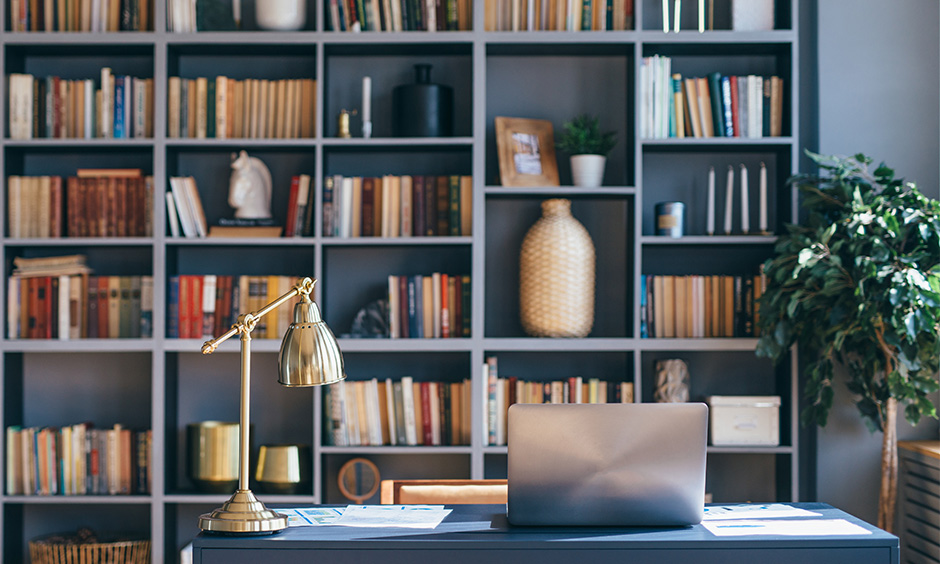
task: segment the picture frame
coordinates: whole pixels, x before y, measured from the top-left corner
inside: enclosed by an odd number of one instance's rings
[[[552,122],[544,120],[504,117],[500,116],[495,118],[495,126],[501,186],[510,187],[559,186],[559,177],[555,153]]]

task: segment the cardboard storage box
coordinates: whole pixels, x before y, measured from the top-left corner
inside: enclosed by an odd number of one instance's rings
[[[710,414],[710,443],[716,446],[727,446],[750,445],[773,446],[779,445],[779,408],[781,401],[780,396],[709,396],[707,400]]]

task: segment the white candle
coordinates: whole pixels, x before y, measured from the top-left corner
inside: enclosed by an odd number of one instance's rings
[[[680,20],[681,4],[681,0],[675,0],[674,5],[674,27],[673,31],[677,33],[680,29]]]
[[[741,173],[741,222],[742,232],[746,234],[749,232],[749,213],[748,190],[748,172],[746,167],[743,163],[740,165]]]
[[[761,161],[759,175],[759,228],[762,233],[768,233],[767,203],[767,172],[765,164]]]
[[[732,209],[733,193],[734,171],[733,166],[729,165],[728,169],[726,189],[725,214],[724,221],[724,232],[726,235],[730,235],[732,230]]]
[[[699,0],[698,7],[698,11],[699,23],[698,21],[699,32],[702,33],[705,31],[705,4],[704,0]]]
[[[663,31],[668,34],[669,28],[668,2],[669,0],[662,0],[663,22]]]
[[[714,235],[715,211],[715,172],[714,167],[710,167],[708,175],[707,209],[707,218],[706,233],[709,235]]]
[[[368,76],[364,76],[362,80],[362,111],[363,133],[363,137],[371,137],[371,78]]]

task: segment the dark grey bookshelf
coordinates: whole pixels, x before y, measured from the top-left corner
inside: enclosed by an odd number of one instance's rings
[[[488,355],[498,356],[502,374],[539,381],[579,375],[634,383],[636,401],[652,401],[655,360],[681,357],[691,364],[693,400],[708,394],[781,395],[780,447],[709,447],[707,487],[717,501],[799,501],[796,357],[780,369],[753,355],[756,339],[640,339],[640,278],[647,274],[718,274],[744,267],[749,272],[771,253],[777,235],[705,236],[701,191],[709,162],[769,162],[771,231],[778,235],[795,216],[793,197],[783,181],[796,170],[799,157],[799,54],[797,1],[776,0],[778,29],[766,32],[732,32],[726,7],[716,14],[716,31],[695,32],[694,3],[687,3],[682,32],[663,34],[656,0],[635,1],[635,32],[483,32],[482,2],[477,1],[472,32],[339,33],[324,30],[325,0],[309,0],[304,31],[277,33],[256,30],[252,15],[245,18],[246,31],[179,34],[165,31],[166,0],[154,0],[155,31],[127,33],[0,33],[0,90],[7,91],[7,74],[20,71],[88,79],[102,66],[155,80],[154,139],[10,139],[6,130],[0,140],[0,176],[73,173],[78,166],[140,167],[154,176],[154,237],[126,239],[14,239],[0,235],[6,285],[14,257],[88,252],[97,271],[107,275],[124,262],[155,278],[153,339],[93,339],[74,341],[0,340],[1,422],[7,425],[56,425],[89,420],[100,426],[122,423],[153,430],[152,494],[145,496],[0,496],[0,527],[5,561],[24,562],[29,538],[88,525],[101,530],[129,530],[153,538],[153,563],[175,561],[179,549],[197,533],[197,516],[216,507],[228,496],[199,494],[185,476],[185,426],[206,419],[238,420],[238,343],[227,342],[211,358],[200,355],[201,340],[166,338],[167,277],[176,274],[286,274],[317,277],[316,298],[335,333],[347,333],[357,309],[382,295],[388,274],[456,272],[472,275],[472,337],[457,339],[340,339],[351,380],[412,375],[418,380],[472,381],[472,444],[444,447],[334,447],[323,444],[321,391],[282,390],[272,377],[279,341],[253,338],[255,444],[297,442],[313,445],[312,489],[296,496],[259,495],[269,506],[346,502],[335,485],[338,468],[358,455],[374,460],[385,478],[500,478],[506,476],[506,448],[482,445],[483,384],[479,369]],[[194,174],[210,221],[230,212],[226,204],[229,153],[243,148],[266,161],[275,177],[274,214],[284,221],[289,175],[309,173],[318,203],[325,174],[473,174],[473,233],[471,237],[325,238],[318,206],[313,237],[286,239],[186,239],[169,237],[163,197],[170,175]],[[641,139],[639,135],[639,72],[642,56],[668,54],[686,77],[714,71],[783,75],[786,95],[783,138]],[[594,331],[584,339],[537,339],[525,335],[518,320],[518,251],[524,234],[537,218],[541,200],[568,197],[597,247],[599,269]],[[166,77],[216,76],[316,79],[316,135],[309,139],[183,139],[166,137]],[[557,135],[564,121],[587,110],[619,134],[601,188],[573,188],[566,155],[557,155],[562,187],[499,187],[493,117],[504,115],[552,120]],[[412,81],[415,62],[433,63],[432,81],[455,86],[455,138],[391,138],[391,89]],[[335,138],[337,111],[359,107],[361,76],[372,76],[375,138],[363,139],[355,116],[350,140]],[[667,198],[687,201],[687,237],[671,240],[653,235],[652,205]],[[252,13],[254,2],[247,0],[242,13]],[[0,318],[6,319],[6,300],[1,300]],[[6,218],[5,188],[0,210]]]

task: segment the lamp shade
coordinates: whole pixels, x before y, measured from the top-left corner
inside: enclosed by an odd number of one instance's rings
[[[295,305],[293,322],[288,329],[282,342],[279,355],[279,383],[284,386],[302,387],[331,384],[345,379],[343,358],[337,340],[328,326],[321,318],[318,306],[305,295],[301,302]]]

